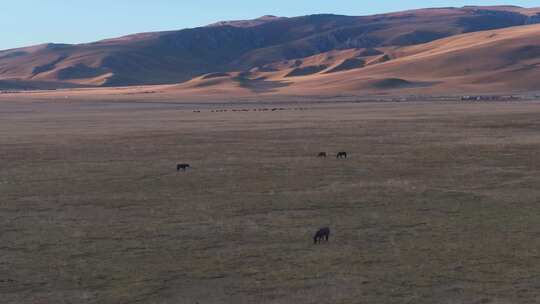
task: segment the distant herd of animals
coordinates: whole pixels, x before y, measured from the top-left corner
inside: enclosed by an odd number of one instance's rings
[[[326,227],[319,229],[316,233],[313,239],[314,239],[314,244],[319,244],[322,240],[329,241],[330,232],[330,228],[329,227]],[[186,163],[180,163],[176,165],[177,172],[184,171],[188,170],[187,169],[191,168],[191,165]],[[339,159],[343,159],[341,158],[347,159],[348,157],[348,153],[343,151],[336,153],[336,158]],[[318,155],[319,158],[325,158],[329,155],[328,154],[327,152],[320,152]]]
[[[341,151],[343,152],[338,152],[336,156],[337,159],[347,159],[348,157],[348,156],[347,152],[345,152]],[[326,152],[320,152],[318,155],[319,158],[326,158],[328,155],[328,153]]]
[[[191,165],[186,163],[180,163],[176,165],[177,172],[184,171],[188,170],[187,169],[191,168]],[[348,157],[348,153],[343,151],[336,153],[336,158],[339,159],[347,159]],[[317,157],[321,158],[325,158],[329,155],[328,154],[327,152],[319,152],[317,156]]]
[[[304,108],[298,107],[300,108],[263,108],[243,109],[230,109],[211,110],[210,112],[214,113],[231,112],[264,112],[269,111],[273,112],[278,111],[285,111],[289,110],[296,111],[303,111],[308,110],[308,108]],[[194,110],[193,113],[201,113],[201,110]]]

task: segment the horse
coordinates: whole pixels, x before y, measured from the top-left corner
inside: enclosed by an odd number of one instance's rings
[[[347,152],[339,152],[338,154],[337,152],[336,158],[348,158],[348,156]]]
[[[327,153],[325,152],[320,152],[318,155],[319,158],[326,158],[327,157]]]
[[[177,172],[179,172],[180,170],[187,171],[185,170],[189,168],[192,167],[188,164],[177,164]]]
[[[322,239],[325,239],[328,243],[330,232],[330,228],[326,227],[319,229],[316,233],[313,239],[314,239],[314,244],[320,243]]]

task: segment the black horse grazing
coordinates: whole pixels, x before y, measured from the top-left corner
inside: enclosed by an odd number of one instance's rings
[[[327,241],[329,240],[330,230],[328,227],[324,227],[324,228],[319,229],[316,233],[314,237],[314,244],[320,243],[322,239],[325,239]]]
[[[179,170],[186,171],[186,169],[190,168],[190,165],[188,164],[177,164],[177,172],[181,171]]]
[[[338,152],[336,156],[336,158],[348,158],[348,156],[347,152]]]
[[[326,158],[327,157],[327,153],[325,152],[320,152],[318,155],[319,158]]]

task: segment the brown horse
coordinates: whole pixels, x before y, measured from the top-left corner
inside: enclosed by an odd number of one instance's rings
[[[318,155],[319,158],[326,158],[327,157],[327,153],[325,152],[320,152]]]
[[[177,164],[177,172],[181,171],[179,170],[186,171],[189,167],[190,169],[190,165],[188,164]]]
[[[329,240],[330,230],[330,228],[326,227],[319,229],[316,233],[314,237],[314,244],[320,243],[322,239],[325,239],[327,241]]]
[[[336,156],[336,158],[346,158],[344,159],[348,158],[348,156],[347,152],[338,152]]]

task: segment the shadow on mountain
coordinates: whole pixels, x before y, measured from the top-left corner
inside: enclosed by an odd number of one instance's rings
[[[84,64],[77,64],[77,65],[65,68],[58,71],[58,79],[63,80],[91,78],[99,76],[104,74],[107,72],[103,69],[90,67]]]
[[[234,79],[239,82],[240,87],[248,89],[255,93],[264,93],[275,92],[279,88],[287,87],[291,84],[283,81],[275,81],[267,80],[266,77],[261,77],[254,79],[250,79],[241,75]]]
[[[63,55],[61,56],[60,56],[55,60],[46,64],[39,66],[35,67],[32,72],[32,73],[34,76],[38,74],[53,70],[54,69],[56,68],[56,65],[68,57],[69,56]]]
[[[319,65],[315,66],[309,66],[296,68],[286,75],[285,77],[291,77],[304,76],[308,75],[315,74],[327,68],[327,66],[325,65]]]
[[[372,87],[380,89],[399,89],[404,88],[425,87],[430,87],[438,82],[414,82],[399,78],[386,78],[375,81],[371,84]]]
[[[366,57],[380,55],[384,53],[374,48],[368,48],[364,50],[357,56],[362,57]]]
[[[337,72],[350,70],[364,67],[366,62],[362,59],[358,58],[350,58],[345,60],[341,63],[335,67],[324,73],[326,74],[333,73]]]
[[[202,77],[202,79],[210,79],[214,78],[227,77],[232,76],[228,73],[220,72],[217,72],[213,73],[207,74]]]
[[[414,32],[404,34],[399,36],[391,41],[392,44],[399,46],[405,46],[425,43],[446,37],[450,36],[451,34],[445,32],[423,31],[412,31]]]

